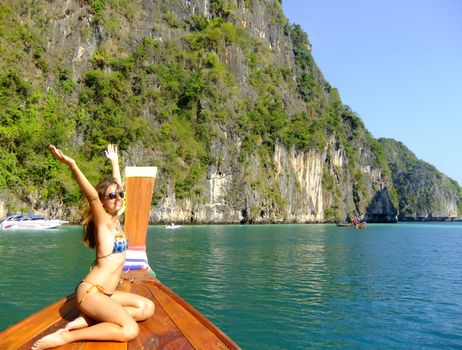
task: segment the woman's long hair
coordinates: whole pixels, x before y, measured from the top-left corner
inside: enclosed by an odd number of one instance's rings
[[[83,239],[83,243],[87,246],[91,248],[95,248],[95,227],[91,213],[90,208],[88,201],[87,200],[82,210],[82,218],[81,222],[84,226]],[[101,202],[104,198],[108,187],[114,184],[119,185],[116,179],[111,176],[107,176],[100,181],[95,187]]]

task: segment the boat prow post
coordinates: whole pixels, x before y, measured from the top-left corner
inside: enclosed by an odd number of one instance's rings
[[[146,238],[148,229],[152,199],[157,171],[157,167],[125,167],[125,173],[126,195],[125,204],[125,233],[128,239],[129,246],[124,267],[124,271],[137,270],[145,270],[150,272],[155,275],[149,264],[146,252]]]

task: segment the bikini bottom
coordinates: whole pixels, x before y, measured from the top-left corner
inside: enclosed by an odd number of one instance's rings
[[[110,297],[114,294],[106,293],[104,290],[104,289],[101,285],[89,282],[85,280],[83,280],[76,286],[75,291],[79,287],[82,282],[83,282],[87,283],[91,285],[86,291],[80,302],[78,302],[78,305],[80,305],[85,299],[88,295],[90,293],[94,290],[96,289],[96,291],[105,295],[109,297]]]

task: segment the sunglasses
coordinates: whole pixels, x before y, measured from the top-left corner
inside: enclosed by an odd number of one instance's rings
[[[112,192],[108,193],[105,197],[106,197],[110,200],[112,200],[116,199],[117,195],[121,198],[123,199],[125,195],[125,192],[123,191],[119,191],[121,192]]]

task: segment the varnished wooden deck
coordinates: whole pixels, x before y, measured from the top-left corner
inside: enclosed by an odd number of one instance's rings
[[[140,331],[138,337],[129,342],[93,342],[87,341],[77,342],[54,348],[61,350],[110,350],[167,349],[175,350],[198,349],[210,350],[219,349],[240,349],[233,341],[201,314],[150,274],[144,271],[131,271],[124,274],[120,289],[133,292],[144,296],[154,301],[156,307],[154,315],[149,319],[139,323]],[[45,335],[65,326],[65,324],[79,315],[74,299],[74,295],[70,295],[52,304],[15,325],[0,333],[0,350],[18,350],[29,349],[35,341]]]

